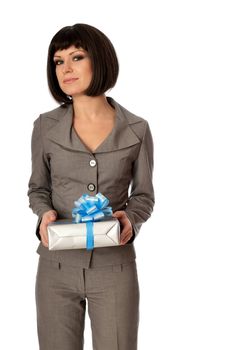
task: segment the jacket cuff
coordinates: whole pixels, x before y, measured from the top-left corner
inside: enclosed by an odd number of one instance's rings
[[[44,204],[45,205],[43,205],[35,210],[33,211],[37,216],[42,217],[44,213],[51,210],[55,210],[52,206]]]

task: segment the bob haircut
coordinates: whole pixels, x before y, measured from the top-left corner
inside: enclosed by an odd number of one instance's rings
[[[95,27],[83,23],[79,23],[72,26],[68,26],[64,27],[55,34],[51,41],[48,49],[47,68],[47,72],[48,86],[51,93],[55,100],[62,104],[71,104],[72,100],[71,96],[66,95],[60,88],[56,75],[56,67],[54,61],[54,55],[56,51],[66,49],[73,45],[77,48],[82,48],[88,52],[91,62],[93,73],[92,81],[85,91],[86,96],[98,96],[103,94],[115,85],[118,77],[119,69],[119,64],[115,50],[111,42],[107,36]]]

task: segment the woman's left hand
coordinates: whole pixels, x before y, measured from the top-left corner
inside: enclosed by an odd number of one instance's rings
[[[122,225],[122,229],[120,237],[120,243],[121,245],[125,245],[131,238],[133,235],[133,229],[131,223],[126,214],[125,211],[115,211],[112,216],[118,219],[121,225]]]

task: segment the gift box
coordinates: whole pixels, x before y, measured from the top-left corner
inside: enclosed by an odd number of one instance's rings
[[[85,194],[76,201],[74,202],[75,206],[72,210],[72,220],[68,219],[58,220],[49,224],[47,228],[48,234],[48,246],[49,250],[80,249],[86,248],[88,250],[99,247],[115,246],[120,245],[120,223],[118,219],[112,216],[112,208],[107,206],[109,204],[109,200],[100,193],[99,193],[94,196],[90,196]]]
[[[49,250],[57,250],[70,249],[87,248],[87,230],[86,223],[74,223],[70,220],[57,220],[56,222],[48,224],[48,230]],[[120,245],[120,227],[118,219],[111,217],[113,218],[105,218],[97,222],[93,222],[93,226],[94,248],[100,247],[115,246]]]

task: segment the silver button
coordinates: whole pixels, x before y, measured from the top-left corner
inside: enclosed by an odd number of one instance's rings
[[[89,183],[87,187],[89,191],[94,191],[95,189],[95,185],[91,183],[90,184]]]
[[[94,167],[96,164],[96,162],[93,158],[92,161],[91,159],[89,163],[91,167]]]

